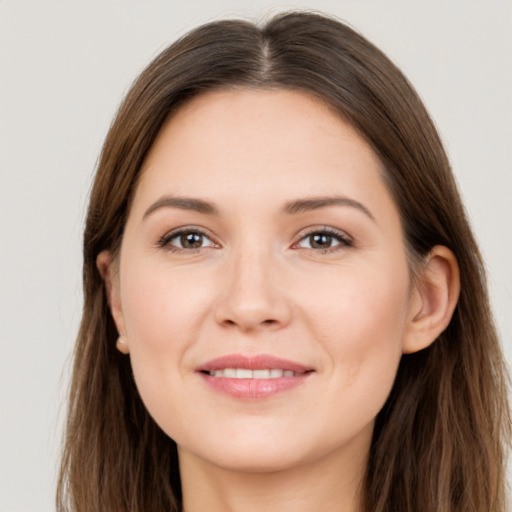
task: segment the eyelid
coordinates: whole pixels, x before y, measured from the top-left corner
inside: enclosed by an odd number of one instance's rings
[[[330,226],[322,225],[324,226],[313,226],[301,231],[297,236],[298,241],[293,244],[291,248],[298,249],[303,249],[321,253],[326,252],[334,252],[354,246],[354,239],[344,231]],[[303,248],[298,247],[298,244],[306,238],[314,234],[326,234],[336,239],[340,244],[333,247],[323,249]]]
[[[335,252],[341,250],[354,246],[354,239],[344,231],[330,226],[321,225],[319,226],[313,226],[303,229],[297,236],[297,241],[290,247],[293,249],[303,249],[319,253]],[[220,248],[221,244],[216,239],[207,229],[194,225],[188,225],[175,228],[167,232],[157,240],[155,245],[159,248],[163,248],[173,252],[185,252],[189,253],[201,250],[207,248]],[[170,241],[185,233],[197,233],[209,240],[211,245],[195,248],[184,248],[172,245]],[[340,243],[332,247],[322,249],[320,248],[304,248],[298,247],[299,243],[309,236],[315,234],[325,234],[337,240]]]
[[[171,230],[167,232],[157,240],[156,245],[158,248],[162,248],[174,252],[185,252],[189,253],[212,247],[217,249],[221,245],[216,241],[215,237],[208,232],[205,228],[193,225],[188,225],[186,226],[182,226]],[[208,246],[195,248],[184,248],[172,245],[170,241],[186,233],[196,233],[208,239],[213,244]]]

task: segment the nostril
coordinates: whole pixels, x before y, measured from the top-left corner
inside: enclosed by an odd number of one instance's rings
[[[274,319],[268,319],[262,321],[258,323],[251,324],[250,328],[254,328],[258,325],[263,326],[267,326],[271,327],[276,325],[279,324],[279,321]],[[245,322],[238,322],[235,320],[227,318],[222,322],[226,326],[235,326],[239,325],[241,327],[246,327],[248,326],[243,323]]]

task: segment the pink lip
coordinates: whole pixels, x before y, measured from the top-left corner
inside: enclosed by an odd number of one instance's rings
[[[312,370],[313,368],[302,365],[292,361],[265,354],[254,356],[246,356],[239,354],[232,354],[214,359],[199,367],[196,371],[211,371],[228,368],[238,368],[255,370],[260,369],[277,369],[290,370],[297,373],[301,373]]]
[[[216,391],[238,399],[253,400],[262,399],[294,388],[304,383],[309,376],[313,373],[314,369],[292,361],[264,354],[255,356],[244,356],[240,354],[232,354],[212,360],[197,368],[197,372],[210,387]],[[235,368],[255,370],[262,369],[276,369],[289,370],[299,374],[292,377],[283,377],[271,379],[242,379],[223,377],[214,377],[205,373],[227,368]]]

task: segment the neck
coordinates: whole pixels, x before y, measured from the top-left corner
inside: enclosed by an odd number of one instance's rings
[[[360,512],[361,485],[363,481],[366,463],[361,457],[355,458],[353,454],[346,454],[340,458],[339,454],[330,454],[313,462],[277,471],[252,473],[221,468],[199,458],[185,450],[179,449],[184,512],[260,512],[272,510],[283,512],[309,512],[321,510],[323,512]]]

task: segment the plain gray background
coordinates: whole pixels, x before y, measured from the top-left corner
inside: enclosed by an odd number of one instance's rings
[[[296,7],[312,8],[342,17],[390,55],[415,85],[440,129],[488,267],[493,305],[508,359],[512,362],[512,0],[349,0],[282,3],[270,1],[216,0],[162,1],[106,0],[72,1],[0,0],[0,507],[1,512],[53,511],[53,499],[71,352],[79,321],[81,304],[81,233],[92,174],[103,138],[120,101],[135,76],[167,44],[202,22],[228,17],[260,18]]]

